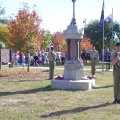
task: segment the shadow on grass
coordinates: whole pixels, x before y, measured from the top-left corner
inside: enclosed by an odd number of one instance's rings
[[[65,114],[72,114],[73,112],[73,114],[78,112],[80,112],[78,113],[83,112],[90,109],[96,109],[109,106],[109,105],[113,105],[110,103],[106,103],[102,104],[93,106],[83,107],[81,107],[69,110],[65,110],[53,112],[48,115],[43,115],[39,117],[44,118],[52,117],[54,115],[55,116],[59,116]]]
[[[40,92],[49,91],[53,91],[55,90],[51,88],[51,85],[49,85],[47,86],[42,88],[38,88],[29,90],[21,91],[12,91],[4,92],[0,92],[0,96],[14,95],[17,94],[28,94]]]
[[[36,79],[31,78],[30,80],[26,80],[22,79],[18,80],[20,79],[16,80],[17,79],[13,80],[13,79],[10,81],[10,80],[7,82],[42,82],[45,80],[49,80],[49,78],[47,78],[43,80],[42,80],[38,78],[39,79],[34,78]]]
[[[106,88],[113,87],[113,85],[109,85],[105,86],[95,87],[92,89],[97,89]]]

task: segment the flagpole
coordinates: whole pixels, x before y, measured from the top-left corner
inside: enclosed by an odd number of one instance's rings
[[[104,70],[104,18],[103,20],[103,42],[102,55],[102,73]],[[104,2],[104,0],[103,0],[103,4]]]
[[[103,22],[103,42],[102,55],[102,73],[104,70],[104,20]]]
[[[84,38],[86,38],[85,32],[86,26],[86,17],[83,21],[84,25]]]
[[[113,38],[113,7],[112,10],[112,44],[114,43]],[[112,45],[112,47],[113,49],[114,45]]]

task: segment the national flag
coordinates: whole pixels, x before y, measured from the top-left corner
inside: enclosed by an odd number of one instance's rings
[[[112,14],[108,16],[104,21],[104,23],[109,23],[113,21],[112,18]]]
[[[103,2],[101,14],[99,26],[100,28],[103,24],[104,18],[104,0],[103,1]]]
[[[112,13],[111,15],[107,16],[105,20],[104,18],[104,24],[109,23],[113,21],[112,17]],[[98,29],[102,27],[103,25],[103,21],[102,23],[98,25],[96,29]]]

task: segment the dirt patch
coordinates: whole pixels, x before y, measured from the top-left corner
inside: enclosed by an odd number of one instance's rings
[[[20,102],[24,100],[21,99],[4,99],[4,103],[15,103],[13,104]]]
[[[0,70],[0,79],[5,80],[3,79],[8,80],[24,80],[28,78],[31,80],[41,80],[45,79],[43,80],[49,79],[49,71],[47,70],[33,69],[31,69],[28,73],[27,70],[19,69],[17,70],[10,70],[12,71],[8,70]],[[61,69],[61,72],[58,72],[58,70],[55,70],[55,75],[53,76],[58,76],[59,74],[63,75],[63,71]]]

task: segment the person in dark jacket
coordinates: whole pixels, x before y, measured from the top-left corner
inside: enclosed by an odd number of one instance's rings
[[[107,63],[106,64],[106,69],[110,69],[110,60],[111,54],[109,49],[107,49],[104,55],[105,61],[105,62],[109,62]]]

